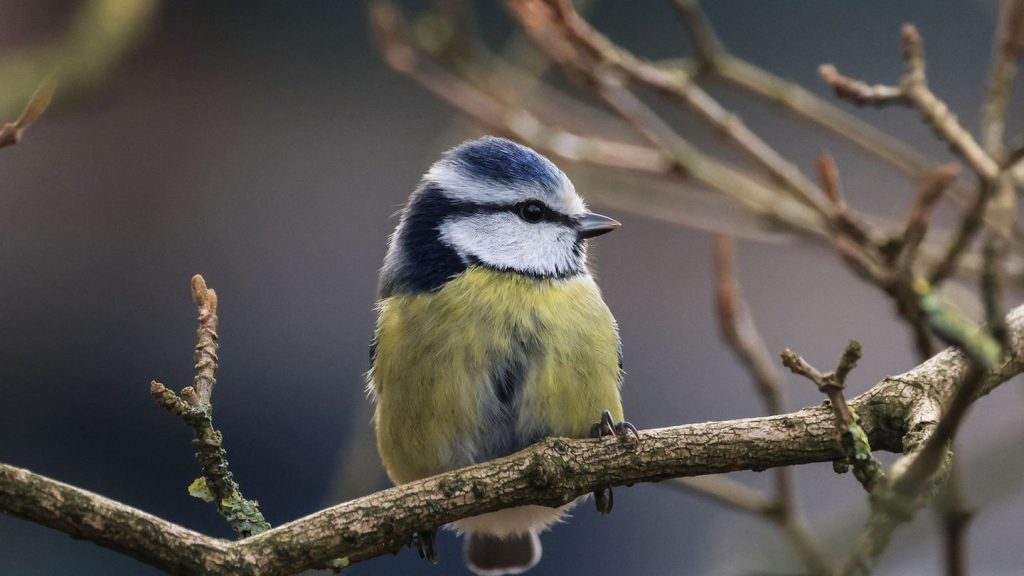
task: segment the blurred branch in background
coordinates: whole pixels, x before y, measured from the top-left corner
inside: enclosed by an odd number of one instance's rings
[[[145,37],[156,17],[159,5],[158,0],[85,0],[71,18],[66,32],[50,44],[28,47],[0,58],[0,118],[13,117],[36,88],[57,69],[60,79],[61,89],[58,99],[80,97],[96,92],[108,84],[112,73],[134,45]]]
[[[50,75],[38,86],[16,121],[5,123],[0,128],[0,148],[18,144],[21,140],[26,129],[36,122],[49,106],[57,85],[56,76]]]

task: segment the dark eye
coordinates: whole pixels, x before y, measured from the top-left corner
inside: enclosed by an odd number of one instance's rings
[[[540,201],[527,201],[517,205],[517,213],[524,221],[531,223],[535,223],[542,220],[547,210],[545,206]]]

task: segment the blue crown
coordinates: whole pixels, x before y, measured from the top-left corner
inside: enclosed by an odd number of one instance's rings
[[[554,193],[561,185],[563,176],[561,170],[543,156],[531,149],[506,139],[488,136],[466,142],[448,152],[447,159],[468,176],[483,180],[487,180],[507,185],[533,185]]]

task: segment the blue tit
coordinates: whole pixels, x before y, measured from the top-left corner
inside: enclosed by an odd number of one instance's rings
[[[587,266],[586,240],[620,227],[616,220],[590,212],[566,175],[546,158],[528,148],[504,139],[485,137],[451,149],[429,169],[401,212],[400,222],[392,235],[380,278],[380,297],[368,389],[376,403],[374,419],[379,452],[390,479],[399,484],[511,454],[547,436],[584,437],[593,434],[594,421],[603,416],[604,429],[622,420],[620,343],[617,326]],[[563,517],[570,504],[558,509],[535,505],[516,507],[457,521],[449,526],[465,536],[464,555],[469,569],[480,575],[517,574],[535,565],[542,556],[538,533]],[[433,533],[420,535],[421,555],[432,556]]]

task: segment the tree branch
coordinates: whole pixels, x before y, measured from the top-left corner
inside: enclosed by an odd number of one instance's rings
[[[1005,116],[1009,104],[1013,83],[1017,74],[1019,62],[1024,52],[1024,0],[1004,0],[1001,7],[989,76],[987,95],[982,110],[982,138],[986,151],[998,160],[1002,160],[1005,155],[1004,133],[1005,129]]]
[[[263,516],[256,501],[245,499],[229,468],[221,432],[213,425],[211,397],[216,381],[218,363],[218,337],[217,296],[214,290],[208,288],[202,276],[196,274],[191,281],[192,299],[198,309],[198,325],[196,333],[194,376],[193,385],[182,389],[180,396],[157,381],[151,383],[150,392],[156,402],[170,413],[182,419],[195,433],[193,444],[197,449],[196,458],[202,468],[202,475],[187,488],[190,495],[215,504],[221,514],[240,537],[247,537],[271,528]]]
[[[118,550],[149,564],[176,574],[290,574],[340,557],[348,564],[398,549],[412,532],[436,527],[465,517],[524,504],[558,506],[600,487],[700,475],[830,461],[843,455],[836,444],[833,416],[829,409],[817,406],[783,415],[689,425],[642,431],[638,447],[612,440],[550,438],[512,456],[403,485],[336,506],[236,542],[207,537],[108,499],[8,465],[0,465],[0,511]],[[885,380],[850,402],[875,450],[902,451],[905,442],[914,446],[933,432],[941,408],[968,379],[969,361],[963,353],[949,348],[909,372]],[[1006,317],[1014,348],[1003,364],[987,372],[971,396],[981,396],[1022,371],[1021,344],[1024,339],[1024,308],[1020,307]]]
[[[844,76],[832,65],[823,65],[820,70],[823,79],[833,87],[837,95],[860,105],[868,104],[880,106],[895,103],[912,105],[918,110],[940,138],[948,143],[955,152],[983,179],[994,180],[1001,169],[996,162],[961,125],[945,103],[932,92],[926,81],[922,42],[920,34],[912,24],[903,25],[901,34],[906,72],[898,86],[875,85],[870,86],[863,82]]]
[[[570,0],[548,0],[547,4],[553,12],[552,22],[560,24],[566,34],[567,39],[594,54],[601,64],[618,69],[629,79],[658,91],[684,106],[728,140],[792,193],[794,197],[807,205],[824,217],[828,216],[830,207],[817,186],[800,172],[798,167],[789,162],[744,124],[741,118],[724,107],[680,70],[665,69],[638,58],[626,50],[614,44],[590,25],[575,9]],[[514,11],[542,15],[545,11],[538,5],[531,6],[531,1],[515,0],[507,3]],[[521,16],[524,23],[531,20]]]
[[[50,104],[57,86],[56,75],[52,74],[42,81],[30,98],[17,120],[3,124],[0,128],[0,148],[18,144],[21,140],[25,130],[29,127],[43,114]]]
[[[677,60],[666,65],[721,79],[790,113],[858,146],[864,151],[915,179],[924,178],[934,171],[938,164],[903,141],[874,127],[800,86],[731,53],[721,42],[711,23],[701,9],[698,0],[675,0],[674,4],[694,41],[698,63]],[[967,205],[969,191],[965,185],[959,184],[951,188],[951,197],[962,205]]]
[[[769,415],[787,411],[782,385],[782,378],[753,319],[737,278],[733,242],[729,236],[716,234],[713,243],[713,258],[717,312],[719,328],[723,338],[749,373]],[[794,546],[811,574],[828,576],[832,571],[829,560],[815,539],[800,511],[795,493],[794,472],[790,467],[775,468],[775,497],[768,501],[769,506],[758,510],[751,510],[779,526]],[[704,488],[720,500],[721,491],[714,491],[713,486],[703,485],[694,489]],[[676,481],[693,483],[703,478],[684,478]],[[734,489],[725,493],[734,496],[738,491]]]

